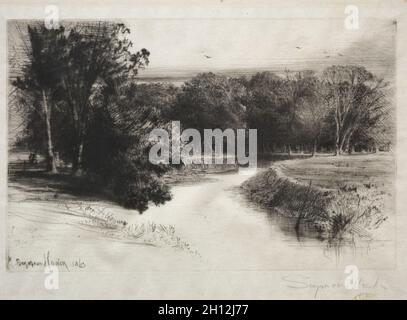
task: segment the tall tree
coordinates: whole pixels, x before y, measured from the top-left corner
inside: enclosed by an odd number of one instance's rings
[[[66,40],[64,36],[64,28],[54,29],[48,29],[42,24],[37,26],[28,26],[28,35],[29,43],[25,43],[28,58],[27,63],[23,68],[23,77],[17,77],[13,84],[18,88],[23,90],[23,95],[32,95],[33,103],[25,104],[36,110],[41,119],[45,129],[47,150],[46,154],[47,164],[47,169],[53,173],[57,172],[54,150],[52,126],[52,114],[55,102],[53,98],[59,84],[63,58],[65,54],[65,50]],[[36,107],[40,105],[40,110]]]
[[[113,85],[123,77],[132,78],[137,74],[138,68],[142,68],[148,64],[149,50],[143,49],[133,54],[132,49],[133,44],[126,36],[131,32],[124,24],[107,22],[90,22],[75,24],[70,30],[67,40],[69,44],[69,51],[66,63],[68,67],[62,76],[62,81],[64,90],[73,121],[75,140],[72,161],[73,172],[78,175],[82,173],[82,164],[84,141],[88,127],[90,111],[92,107],[90,98],[97,87],[106,84]]]
[[[239,126],[242,120],[241,118],[243,105],[238,101],[240,97],[239,91],[243,90],[242,85],[235,81],[224,76],[216,75],[213,73],[204,73],[198,75],[183,85],[175,103],[171,116],[175,120],[180,120],[182,125],[188,128],[194,128],[198,130],[217,128],[223,129],[230,128],[235,128]]]
[[[382,110],[386,104],[385,100],[386,96],[385,89],[387,85],[383,80],[376,77],[370,72],[363,67],[355,66],[330,66],[323,73],[323,78],[327,86],[326,103],[334,109],[335,129],[335,155],[339,155],[344,151],[349,148],[349,144],[353,135],[357,129],[364,126],[368,128],[380,119]]]
[[[246,115],[246,124],[248,128],[257,129],[258,139],[258,146],[261,152],[265,153],[271,151],[274,146],[284,144],[287,133],[286,123],[288,122],[288,113],[283,104],[283,88],[284,82],[282,78],[271,72],[261,72],[252,76],[250,80],[246,83],[247,93],[245,104],[247,106]]]
[[[304,136],[312,146],[312,155],[314,156],[317,150],[319,140],[326,126],[330,110],[327,106],[323,97],[320,93],[322,84],[319,80],[313,81],[314,90],[314,94],[310,95],[305,99],[303,100],[298,112],[299,118],[301,122],[302,126],[302,132]]]
[[[287,71],[283,87],[283,97],[285,106],[289,115],[287,126],[288,135],[287,138],[289,156],[291,152],[291,146],[296,142],[297,136],[296,132],[299,132],[299,126],[300,122],[299,115],[299,109],[304,100],[313,96],[315,93],[314,87],[317,80],[313,72],[311,71],[297,72],[293,74]]]

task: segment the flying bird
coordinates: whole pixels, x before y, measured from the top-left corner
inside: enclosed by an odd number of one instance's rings
[[[297,49],[301,49],[301,47],[297,46],[296,47]]]
[[[343,56],[343,54],[339,53],[338,54],[339,56]]]
[[[205,55],[203,56],[208,59],[213,58],[211,56]]]

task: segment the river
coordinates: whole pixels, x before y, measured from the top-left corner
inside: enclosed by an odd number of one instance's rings
[[[367,265],[371,266],[381,265],[383,260],[378,261],[376,254],[389,255],[388,243],[365,243],[358,246],[344,246],[340,248],[328,248],[327,243],[316,238],[316,234],[309,234],[305,237],[298,238],[294,230],[294,222],[286,218],[280,217],[275,213],[260,208],[246,199],[238,187],[250,176],[237,173],[209,174],[207,180],[191,184],[177,185],[172,188],[173,200],[162,206],[152,206],[141,216],[134,216],[130,222],[151,221],[158,223],[175,225],[178,235],[191,244],[200,254],[202,258],[202,268],[212,270],[264,270],[287,269],[328,269],[341,267],[350,264]]]
[[[315,234],[306,233],[299,238],[294,231],[293,222],[286,218],[280,217],[274,212],[260,208],[246,199],[239,186],[251,176],[235,173],[208,174],[205,179],[192,183],[177,184],[172,187],[173,199],[161,206],[150,205],[149,209],[141,215],[134,210],[127,210],[114,203],[87,200],[71,199],[47,200],[47,194],[54,194],[44,190],[44,200],[38,199],[38,191],[27,191],[28,187],[18,183],[9,187],[9,214],[8,249],[11,260],[36,261],[49,252],[52,257],[72,261],[85,261],[86,270],[99,271],[118,270],[127,271],[192,271],[197,270],[230,271],[315,270],[341,269],[350,264],[360,267],[379,268],[389,268],[394,266],[395,258],[395,248],[394,241],[378,241],[337,248],[328,248],[327,242],[318,240]],[[109,236],[109,230],[84,224],[83,212],[74,208],[85,207],[102,207],[117,219],[124,219],[130,224],[139,225],[146,222],[174,226],[177,236],[192,247],[194,254],[187,250],[170,247],[174,245],[148,245],[129,239],[119,239]]]

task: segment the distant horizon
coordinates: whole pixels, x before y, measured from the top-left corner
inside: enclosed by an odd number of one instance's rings
[[[249,75],[262,71],[283,72],[287,69],[291,71],[312,70],[318,73],[327,67],[333,65],[359,65],[390,82],[395,79],[395,57],[396,25],[392,19],[360,19],[360,30],[346,30],[342,19],[297,19],[294,27],[290,20],[182,20],[130,20],[124,21],[131,31],[129,38],[134,44],[134,50],[147,49],[151,52],[149,66],[139,72],[139,79],[148,82],[164,79],[175,82],[191,78],[199,73],[210,72],[232,76]]]
[[[200,69],[192,67],[178,70],[166,68],[151,68],[147,67],[139,70],[137,77],[137,81],[144,83],[169,83],[177,85],[180,85],[186,81],[190,80],[199,74],[204,73],[212,73],[229,77],[239,77],[246,76],[250,77],[260,72],[271,72],[281,76],[287,71],[292,72],[313,71],[317,74],[322,72],[324,68],[333,65],[346,65],[338,63],[336,64],[327,65],[317,70],[309,68],[299,69],[279,68],[281,69],[267,67],[251,68],[216,69],[210,70]],[[379,70],[373,70],[370,68],[366,68],[367,70],[389,82],[395,81],[395,72],[388,72],[385,74],[381,74],[377,72]],[[356,64],[348,64],[351,65],[358,65]],[[359,66],[365,66],[361,64]]]

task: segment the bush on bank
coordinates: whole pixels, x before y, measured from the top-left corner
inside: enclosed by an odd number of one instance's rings
[[[372,230],[377,228],[387,219],[383,212],[383,198],[386,194],[373,185],[344,186],[334,190],[325,190],[311,184],[307,185],[288,178],[281,174],[278,170],[272,168],[256,175],[242,184],[242,188],[249,199],[265,208],[275,209],[284,216],[295,219],[295,228],[297,233],[301,224],[310,222],[315,228],[323,240],[334,241],[352,240],[356,237],[369,238]]]

